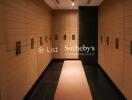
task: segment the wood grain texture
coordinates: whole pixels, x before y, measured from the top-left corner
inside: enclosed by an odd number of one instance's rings
[[[131,32],[132,32],[131,28],[132,24],[131,25],[132,19],[132,9],[131,5],[132,1],[130,0],[105,0],[101,5],[99,8],[99,38],[98,36],[99,42],[98,40],[99,48],[99,63],[108,74],[118,87],[124,94],[127,98],[129,100],[131,100],[132,98],[132,88],[131,90],[132,84],[132,78],[131,72],[132,74],[131,62],[132,58],[130,52],[130,41],[132,40],[132,36]],[[119,40],[119,49],[116,49],[115,46],[115,39],[118,38]],[[110,44],[108,47],[106,44],[106,37],[109,37],[110,39]],[[100,42],[101,36],[103,37],[103,43]],[[112,10],[111,8],[112,6]]]
[[[46,49],[48,47],[46,46],[51,47],[52,43],[51,41],[45,42],[45,37],[48,36],[48,39],[51,34],[52,30],[52,22],[51,24],[52,18],[51,9],[42,1],[44,0],[9,0],[3,1],[5,0],[0,0],[0,94],[1,100],[22,100],[25,95],[29,90],[32,86],[39,76],[43,71],[51,60],[53,58],[52,57],[51,53],[43,52],[45,53],[39,53],[38,50],[39,47]],[[15,49],[16,41],[21,41],[22,47],[22,53],[18,56],[16,56],[15,51],[16,53]],[[31,49],[31,38],[34,38],[35,42],[34,49]],[[44,45],[40,46],[40,42],[39,40],[42,36]]]
[[[132,7],[131,5],[132,1],[130,0],[125,0],[124,3],[124,14],[125,12],[124,16],[124,20],[125,26],[124,25],[125,29],[124,27],[125,35],[124,34],[125,38],[125,44],[124,42],[125,46],[124,50],[125,54],[124,53],[125,57],[124,55],[125,58],[125,93],[128,98],[128,100],[131,100],[132,98],[132,73],[131,75],[132,71],[132,61],[131,63],[132,59],[132,55],[130,53],[130,41],[132,41]]]
[[[78,39],[79,41],[78,36],[78,11],[76,10],[56,10],[54,11],[53,12],[53,36],[54,38],[57,33],[58,37],[58,40],[55,40],[53,37],[53,47],[58,47],[58,52],[53,54],[54,58],[69,58],[71,59],[78,58],[78,52],[76,51],[65,51],[64,49],[66,44],[68,46],[73,46],[77,45],[78,47]],[[75,34],[76,38],[76,40],[72,40],[72,34]],[[67,38],[65,41],[63,38],[65,34]]]

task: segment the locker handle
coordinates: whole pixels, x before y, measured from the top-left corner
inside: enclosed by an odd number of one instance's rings
[[[119,39],[117,37],[115,40],[115,48],[119,49]]]
[[[21,41],[17,41],[16,44],[16,54],[17,56],[21,54]]]
[[[40,45],[43,45],[43,40],[41,36],[40,39]]]
[[[66,35],[64,35],[64,40],[66,40]]]
[[[130,41],[130,54],[132,54],[132,41]]]
[[[73,33],[72,38],[72,40],[75,40],[75,35]]]
[[[35,48],[34,47],[34,38],[32,38],[31,41],[31,49]]]

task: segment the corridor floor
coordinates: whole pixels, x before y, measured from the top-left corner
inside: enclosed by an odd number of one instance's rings
[[[64,61],[62,60],[53,60],[46,71],[41,78],[39,82],[33,91],[29,95],[24,98],[24,100],[54,100],[54,98],[56,91],[58,83],[62,69],[62,68]],[[111,84],[108,82],[106,77],[103,72],[102,72],[98,66],[99,65],[83,65],[84,69],[89,85],[93,100],[124,100],[123,98],[118,95],[117,95],[116,91],[112,88]]]
[[[63,65],[61,73],[58,84],[55,94],[54,100],[92,100],[92,98],[88,83],[86,77],[82,63],[80,60],[66,60]]]

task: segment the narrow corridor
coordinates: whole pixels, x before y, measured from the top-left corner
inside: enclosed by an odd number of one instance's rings
[[[89,85],[93,100],[125,100],[125,98],[121,97],[113,87],[106,76],[99,67],[98,65],[83,65],[84,67],[85,72]],[[28,94],[24,99],[25,100],[53,100],[55,95],[56,90],[58,83],[62,68],[64,61],[65,60],[53,60],[48,67],[48,69],[44,73],[36,86],[32,93]]]
[[[81,89],[77,86],[70,88],[70,86],[62,86],[61,89],[67,92],[65,97],[63,93],[64,98],[77,96],[82,95],[89,95],[94,100],[132,100],[132,0],[0,0],[0,100],[55,100],[58,89],[62,80],[71,83],[83,85]],[[86,74],[77,75],[80,81],[74,83],[73,78],[75,74],[69,78],[62,78],[61,76],[64,71],[63,69],[65,60],[81,60],[82,63],[80,68],[84,68],[84,70],[81,69],[77,72],[82,72]],[[68,65],[69,69],[76,66]],[[76,71],[76,67],[74,70]]]

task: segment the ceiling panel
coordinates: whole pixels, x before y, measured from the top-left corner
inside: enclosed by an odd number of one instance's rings
[[[72,6],[72,0],[58,0],[60,2],[58,3],[57,4],[56,0],[43,0],[53,9],[78,9],[79,6],[97,6],[104,0],[90,0],[90,2],[91,3],[87,4],[89,0],[73,0],[75,4],[75,6]]]

